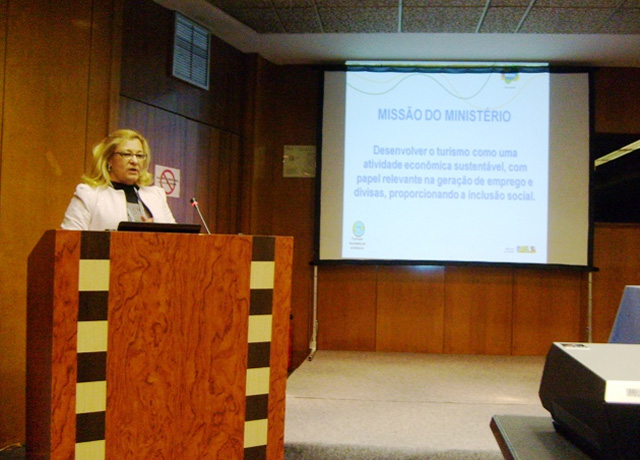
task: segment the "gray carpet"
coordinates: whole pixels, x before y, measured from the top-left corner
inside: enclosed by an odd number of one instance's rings
[[[381,459],[412,460],[416,459],[497,460],[503,458],[489,426],[492,415],[508,414],[548,416],[548,412],[542,407],[537,394],[544,364],[544,357],[444,355],[401,353],[348,352],[318,351],[312,361],[306,361],[288,378],[285,432],[285,459],[290,460],[374,460]]]
[[[502,460],[503,456],[499,452],[489,451],[464,451],[460,450],[442,451],[431,451],[416,449],[396,449],[384,447],[342,446],[335,445],[287,444],[285,448],[285,460],[345,460],[349,459],[384,460]]]
[[[489,426],[491,416],[507,414],[539,416],[548,416],[537,395],[545,357],[519,357],[318,351],[312,361],[306,361],[288,378],[285,430],[285,460],[501,460],[502,456]],[[24,460],[24,448],[0,453],[0,459]]]

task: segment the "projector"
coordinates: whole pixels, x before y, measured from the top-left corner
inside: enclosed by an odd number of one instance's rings
[[[594,458],[605,460],[640,460],[640,345],[632,344],[553,343],[547,355],[539,392],[541,403],[551,414],[556,431],[564,436]]]

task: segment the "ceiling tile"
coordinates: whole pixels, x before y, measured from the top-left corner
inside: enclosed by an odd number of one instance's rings
[[[317,7],[325,7],[348,8],[348,7],[355,8],[393,8],[397,9],[399,5],[399,0],[314,0]]]
[[[532,0],[491,0],[490,6],[491,8],[496,7],[514,7],[521,6],[528,7]]]
[[[481,33],[514,33],[527,9],[524,7],[490,7],[487,12],[479,31]]]
[[[486,0],[404,0],[402,3],[404,7],[484,7],[486,3]]]
[[[396,8],[328,8],[318,7],[318,11],[323,25],[323,30],[327,33],[386,33],[397,32],[398,24],[398,12]]]
[[[640,34],[640,8],[622,8],[615,13],[602,27],[598,32],[606,34]]]
[[[415,32],[438,33],[474,33],[482,16],[483,8],[475,7],[442,8],[438,7],[423,8],[417,7],[407,7],[403,9],[403,22],[402,31],[409,33]]]
[[[210,3],[216,6],[225,11],[230,10],[250,8],[271,8],[271,0],[206,0]]]
[[[274,7],[279,8],[295,8],[302,7],[300,8],[309,7],[315,6],[313,0],[270,0]]]
[[[519,32],[524,33],[568,34],[588,34],[598,30],[611,14],[612,9],[584,8],[542,8],[536,7],[531,9],[522,26]]]
[[[319,18],[314,8],[278,8],[277,11],[279,17],[284,28],[287,33],[319,33],[323,32]]]
[[[534,8],[564,8],[579,7],[602,8],[615,8],[620,4],[621,0],[536,0]]]
[[[402,5],[402,32],[421,33],[474,33],[481,19],[479,33],[505,33],[596,34],[627,34],[640,35],[639,0],[535,0],[449,0],[206,0],[259,33],[389,33],[398,31],[398,7]],[[521,28],[517,28],[524,14],[528,14]]]
[[[259,33],[284,33],[285,31],[279,17],[272,8],[235,8],[227,11],[232,17]]]

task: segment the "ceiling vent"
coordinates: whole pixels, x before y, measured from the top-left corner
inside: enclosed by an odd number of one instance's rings
[[[176,12],[175,19],[175,29],[173,55],[173,76],[188,82],[194,85],[207,90],[209,89],[209,67],[210,45],[210,34],[208,30]]]

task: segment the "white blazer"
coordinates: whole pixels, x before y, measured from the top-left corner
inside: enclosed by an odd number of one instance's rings
[[[92,187],[86,184],[78,184],[66,212],[60,228],[70,230],[115,230],[120,222],[128,220],[126,199],[124,190],[117,190],[109,186]],[[138,191],[139,197],[151,212],[154,222],[163,223],[176,223],[175,219],[168,205],[165,191],[161,188],[156,186],[141,186]]]

